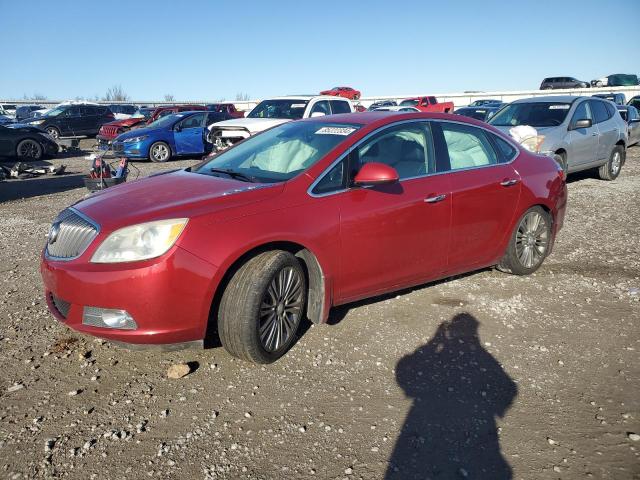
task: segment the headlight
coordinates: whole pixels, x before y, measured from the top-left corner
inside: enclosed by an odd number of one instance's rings
[[[29,124],[34,125],[39,125],[44,123],[46,121],[44,120],[38,120],[36,121],[32,121],[28,122]]]
[[[164,254],[171,248],[179,237],[188,222],[188,218],[178,218],[145,223],[122,228],[110,234],[102,243],[93,255],[90,262],[97,263],[112,263],[138,261],[154,258]]]
[[[539,136],[534,136],[527,138],[521,142],[522,146],[528,150],[535,153],[539,153],[545,138],[546,137],[542,135],[537,135]]]
[[[141,135],[143,136],[139,136],[130,138],[123,140],[123,143],[135,143],[140,142],[144,140],[149,136],[146,135]]]

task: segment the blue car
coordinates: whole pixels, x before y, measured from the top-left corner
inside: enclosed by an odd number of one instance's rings
[[[206,139],[208,133],[207,126],[227,118],[218,112],[198,111],[186,111],[162,117],[145,127],[128,131],[118,136],[113,142],[112,146],[114,154],[124,156],[130,159],[149,159],[154,162],[165,162],[174,157],[207,154],[213,146]]]

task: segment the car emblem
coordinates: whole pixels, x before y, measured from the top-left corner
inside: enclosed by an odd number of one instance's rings
[[[54,223],[53,223],[49,231],[48,238],[48,244],[50,245],[54,244],[57,240],[59,234],[61,223],[62,222],[56,222]]]

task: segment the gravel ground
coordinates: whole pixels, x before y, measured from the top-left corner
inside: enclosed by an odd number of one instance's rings
[[[0,183],[0,242],[3,252],[0,301],[0,478],[250,478],[344,478],[353,479],[470,478],[475,479],[640,478],[640,372],[638,358],[640,347],[640,147],[631,148],[620,178],[606,183],[588,174],[570,176],[568,213],[554,252],[534,276],[523,278],[487,270],[333,310],[329,325],[310,327],[284,359],[270,366],[254,366],[231,358],[220,348],[174,352],[132,351],[76,334],[52,319],[43,300],[38,262],[49,224],[57,212],[85,196],[80,177],[89,165],[81,156],[53,160],[67,165],[71,175]],[[141,174],[195,164],[193,159],[162,165],[138,163]],[[179,379],[167,378],[169,366],[188,362],[191,374]]]

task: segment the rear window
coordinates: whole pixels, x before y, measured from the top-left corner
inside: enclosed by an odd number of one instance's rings
[[[332,113],[335,114],[350,113],[351,111],[348,102],[336,100],[332,100],[334,101],[330,101]]]
[[[418,105],[419,100],[417,99],[406,99],[408,100],[404,100],[398,105],[403,106],[414,106]]]

